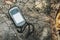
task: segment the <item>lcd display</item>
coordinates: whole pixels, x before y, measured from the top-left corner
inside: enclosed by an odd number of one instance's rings
[[[24,22],[24,20],[21,14],[19,12],[13,15],[13,19],[14,19],[16,23],[21,23],[23,20]]]

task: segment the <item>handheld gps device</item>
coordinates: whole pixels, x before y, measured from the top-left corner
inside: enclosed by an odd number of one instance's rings
[[[17,27],[20,27],[24,25],[26,21],[25,20],[21,13],[21,12],[18,7],[14,7],[10,9],[9,12],[10,15]]]
[[[24,18],[20,9],[18,8],[20,7],[15,7],[17,6],[13,7],[9,10],[9,13],[13,21],[17,28],[21,29],[16,31],[20,32],[18,33],[22,33],[25,29],[28,25],[28,31],[27,38],[34,30],[34,25],[33,25],[30,23],[26,22],[25,18]]]

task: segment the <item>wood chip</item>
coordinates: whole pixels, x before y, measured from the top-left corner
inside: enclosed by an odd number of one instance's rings
[[[10,5],[16,2],[16,0],[5,0],[3,1],[7,4],[11,4]]]

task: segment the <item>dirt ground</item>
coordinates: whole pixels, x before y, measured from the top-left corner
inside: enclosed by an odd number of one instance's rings
[[[0,40],[55,40],[56,36],[56,35],[53,29],[54,28],[55,20],[57,13],[58,10],[60,5],[60,0],[16,0],[16,2],[10,5],[4,3],[4,0],[0,0]],[[27,32],[28,31],[27,27],[23,33],[19,33],[16,31],[17,29],[10,17],[8,12],[11,7],[13,7],[14,6],[18,6],[22,11],[23,16],[25,17],[26,21],[32,23],[34,26],[34,31],[30,36],[29,34],[28,38],[26,38]],[[53,37],[52,35],[53,33]],[[53,31],[53,32],[52,33],[52,31]],[[55,39],[52,39],[53,38]]]

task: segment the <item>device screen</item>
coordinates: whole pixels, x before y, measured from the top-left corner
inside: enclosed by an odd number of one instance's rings
[[[16,23],[21,23],[23,20],[24,22],[24,20],[21,14],[19,12],[15,14],[14,13],[13,17]]]
[[[11,14],[13,19],[17,24],[23,22],[21,21],[25,21],[24,20],[21,14],[18,9],[14,9],[10,12]]]

